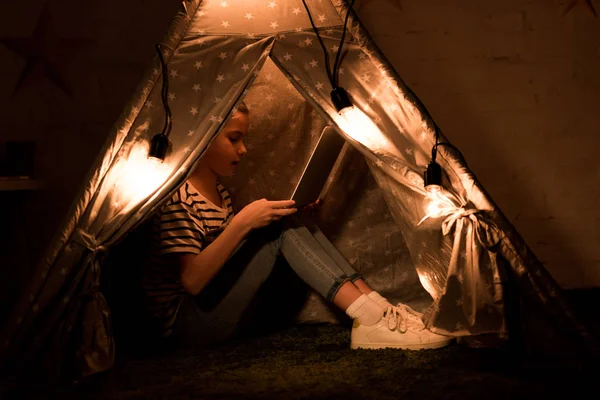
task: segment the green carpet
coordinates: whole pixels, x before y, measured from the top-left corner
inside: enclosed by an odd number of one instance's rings
[[[587,388],[591,372],[574,364],[522,363],[497,350],[483,349],[470,349],[456,344],[443,349],[412,352],[393,350],[350,350],[348,328],[332,325],[311,325],[294,327],[265,336],[246,338],[211,348],[181,348],[164,351],[159,356],[120,355],[114,368],[79,385],[59,388],[32,388],[4,393],[4,398],[117,399],[228,399],[232,398],[309,399],[509,399],[567,396],[574,399]]]

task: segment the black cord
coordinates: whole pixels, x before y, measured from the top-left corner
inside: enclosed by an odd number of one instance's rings
[[[306,10],[312,27],[318,39],[324,53],[326,68],[327,75],[331,85],[334,89],[337,87],[335,84],[332,72],[330,70],[330,62],[328,53],[316,26],[315,25],[311,14],[307,4],[306,4],[305,0],[301,0]]]
[[[343,27],[342,37],[341,38],[339,47],[337,51],[335,60],[332,74],[334,82],[334,89],[338,87],[339,79],[339,65],[340,67],[342,49],[345,37],[348,22],[350,13],[352,10],[355,0],[351,0],[345,19]]]
[[[167,67],[160,49],[160,45],[157,43],[156,47],[162,67],[163,80],[161,97],[166,115],[165,118],[165,122],[162,133],[167,137],[170,133],[172,125],[172,116],[170,108],[168,104],[168,72]]]

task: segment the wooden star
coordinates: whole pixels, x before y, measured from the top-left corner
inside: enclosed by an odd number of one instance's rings
[[[586,7],[587,10],[595,17],[597,17],[597,13],[592,3],[592,0],[569,0],[563,12],[563,16],[567,14],[578,5],[582,4],[583,3]]]
[[[13,97],[20,89],[38,82],[40,78],[47,78],[65,93],[71,97],[72,91],[57,67],[58,65],[63,64],[80,49],[89,47],[96,42],[89,39],[61,38],[56,35],[53,29],[51,16],[48,2],[46,2],[31,37],[1,38],[0,42],[25,59],[26,63],[12,93]]]

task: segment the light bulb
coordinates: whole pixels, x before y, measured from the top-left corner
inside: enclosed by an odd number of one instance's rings
[[[348,136],[372,150],[377,151],[397,154],[396,148],[392,145],[373,121],[360,109],[353,105],[353,106],[343,108],[339,113],[340,117],[337,122],[340,127]]]
[[[121,160],[121,166],[117,169],[118,173],[118,177],[115,185],[118,192],[117,204],[135,204],[144,199],[160,187],[168,177],[169,169],[167,164],[153,158],[148,158],[148,149],[142,145],[137,145],[131,151],[128,158]]]
[[[343,131],[354,140],[358,142],[373,151],[386,152],[399,156],[397,149],[389,141],[373,121],[361,110],[353,104],[347,92],[343,88],[338,86],[333,89],[331,93],[332,102],[338,112],[339,118],[336,118],[336,122]]]
[[[438,187],[437,190],[428,190],[426,197],[428,199],[428,203],[426,207],[426,215],[424,219],[429,218],[437,218],[449,214],[457,209],[457,208],[447,196]]]

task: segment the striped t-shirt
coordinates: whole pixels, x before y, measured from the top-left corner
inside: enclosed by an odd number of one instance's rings
[[[149,260],[141,283],[145,294],[145,312],[163,337],[171,335],[174,323],[185,292],[180,281],[180,271],[177,254],[185,253],[198,254],[215,239],[225,228],[233,217],[233,212],[229,194],[221,184],[217,183],[217,188],[221,196],[222,202],[220,206],[215,205],[196,190],[189,181],[180,187],[176,193],[159,211],[154,220],[152,244]]]

